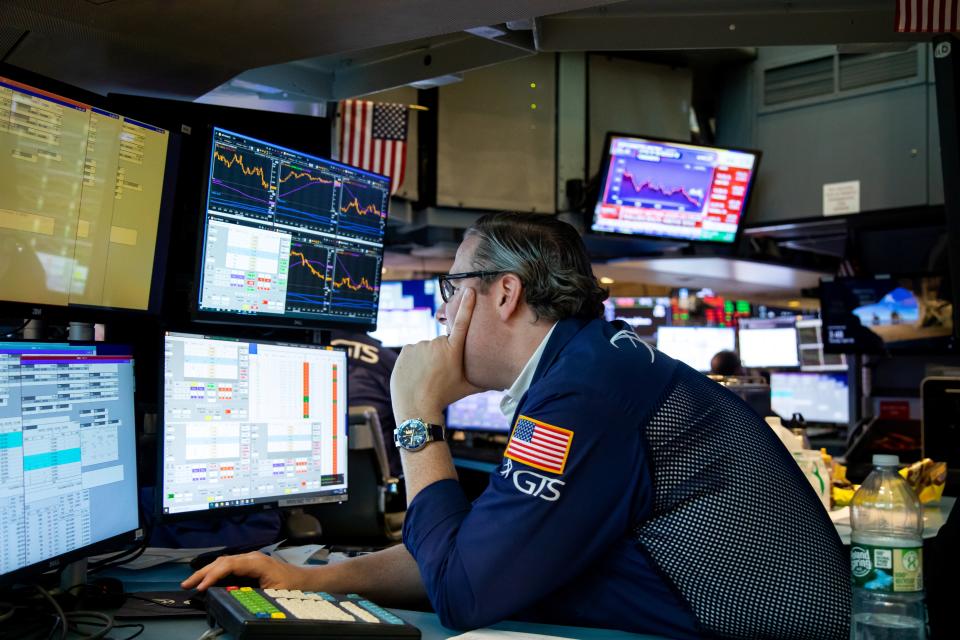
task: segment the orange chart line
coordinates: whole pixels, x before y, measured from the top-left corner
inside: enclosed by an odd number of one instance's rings
[[[301,266],[307,267],[314,276],[322,280],[327,280],[324,274],[320,273],[307,259],[303,252],[291,251],[289,255],[299,257],[301,262]]]
[[[254,175],[259,176],[262,185],[264,189],[269,189],[270,185],[265,178],[263,168],[258,166],[248,169],[244,164],[242,155],[234,153],[232,158],[229,160],[218,151],[214,150],[214,158],[224,164],[227,168],[231,168],[235,164],[239,165],[243,174],[247,176]]]
[[[279,181],[281,184],[291,179],[299,179],[305,177],[312,182],[319,182],[325,184],[332,184],[334,180],[329,180],[325,179],[321,176],[313,176],[309,173],[292,170],[285,176],[281,177]]]
[[[361,209],[357,198],[355,198],[345,207],[341,207],[341,212],[346,213],[352,208],[356,210],[359,215],[365,215],[372,213],[379,216],[382,215],[375,205],[371,204]]]
[[[359,283],[354,284],[349,277],[345,277],[337,282],[333,282],[334,288],[340,288],[344,286],[353,291],[361,289],[365,289],[372,292],[374,288],[365,277],[361,277]],[[291,251],[290,256],[299,258],[301,266],[305,266],[310,271],[313,276],[325,281],[330,281],[333,279],[326,276],[315,268],[306,257],[303,252]]]

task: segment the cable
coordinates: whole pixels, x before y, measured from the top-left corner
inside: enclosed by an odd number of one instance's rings
[[[211,640],[225,633],[225,629],[218,627],[214,627],[216,628],[211,628],[205,631],[197,640]]]
[[[16,609],[14,605],[10,603],[5,602],[0,604],[10,606],[9,610],[5,611],[4,613],[0,614],[0,622],[6,621],[12,617]]]
[[[32,319],[27,319],[18,327],[6,333],[4,337],[8,338],[17,334],[21,332],[30,323]]]
[[[114,629],[130,628],[139,627],[138,631],[127,637],[122,640],[132,640],[142,634],[145,630],[145,625],[141,623],[131,623],[129,624],[120,624],[114,625]]]
[[[68,628],[67,625],[67,619],[63,610],[49,592],[38,584],[33,584],[34,588],[52,605],[58,616],[58,623],[61,627],[60,636],[61,640],[66,640]],[[56,627],[56,623],[51,631],[51,636]]]
[[[89,640],[98,640],[105,637],[114,627],[114,620],[112,616],[100,612],[92,611],[74,611],[67,614],[68,623],[72,624],[76,632]],[[78,628],[82,625],[99,626],[100,630],[92,634],[86,634]],[[84,618],[93,619],[93,621],[82,619]]]

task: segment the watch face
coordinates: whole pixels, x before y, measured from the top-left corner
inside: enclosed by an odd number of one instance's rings
[[[410,450],[416,450],[421,448],[427,444],[427,428],[425,424],[418,420],[410,420],[401,424],[398,428],[398,441],[403,448]]]

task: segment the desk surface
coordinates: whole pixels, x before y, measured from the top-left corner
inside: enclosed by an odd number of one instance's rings
[[[179,588],[179,582],[189,575],[190,570],[187,564],[169,564],[135,572],[118,568],[104,573],[123,581],[127,592],[175,590]],[[585,640],[657,640],[657,636],[647,636],[607,630],[516,622],[504,622],[490,628],[498,630],[520,632]],[[206,620],[198,617],[189,619],[175,618],[140,620],[146,627],[139,640],[197,639],[207,628]],[[422,612],[393,609],[391,610],[421,630],[423,640],[437,640],[455,637],[461,633],[444,628],[435,614]]]

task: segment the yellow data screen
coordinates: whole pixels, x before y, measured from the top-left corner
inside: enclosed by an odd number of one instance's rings
[[[53,305],[77,304],[143,310],[148,309],[169,132],[143,123],[0,77],[0,300]]]

